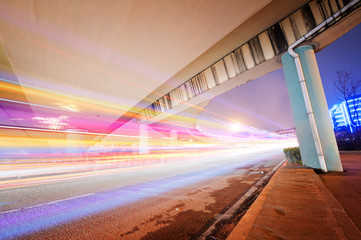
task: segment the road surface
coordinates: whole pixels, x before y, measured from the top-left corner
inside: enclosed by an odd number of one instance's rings
[[[0,192],[0,239],[18,238],[31,239],[187,239],[197,239],[212,223],[215,218],[226,211],[232,205],[258,180],[283,160],[282,148],[266,147],[261,149],[257,148],[222,149],[204,154],[189,156],[185,159],[178,158],[173,161],[132,167],[101,170],[83,173],[43,176],[4,180]]]

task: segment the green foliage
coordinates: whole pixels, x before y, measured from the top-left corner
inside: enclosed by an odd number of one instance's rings
[[[288,162],[288,163],[293,164],[302,164],[302,161],[299,147],[294,147],[292,148],[285,148],[283,151]]]

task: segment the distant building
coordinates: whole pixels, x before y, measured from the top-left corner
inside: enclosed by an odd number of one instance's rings
[[[352,116],[356,117],[355,113],[354,115],[355,111],[354,105],[358,106],[357,109],[358,119],[356,118],[355,117],[354,122],[358,125],[360,125],[361,119],[361,96],[356,97],[347,101],[349,105],[350,109],[350,113],[348,112],[346,104],[346,100],[338,104],[333,105],[333,106],[330,110],[329,108],[329,113],[333,126],[334,129],[339,129],[343,128],[348,130],[348,131],[352,132],[355,130],[351,124],[351,120]]]

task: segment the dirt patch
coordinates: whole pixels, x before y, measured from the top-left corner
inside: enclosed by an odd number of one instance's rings
[[[199,211],[188,210],[188,211],[181,212],[175,216],[173,220],[170,224],[159,229],[155,231],[150,232],[145,236],[140,239],[144,240],[149,240],[172,239],[192,239],[197,234],[199,230],[199,226],[205,225],[213,216],[213,214],[205,212]]]
[[[203,191],[200,189],[195,191],[194,191],[187,194],[187,196],[195,195]]]
[[[137,226],[135,226],[132,230],[127,232],[123,234],[120,234],[120,237],[123,237],[127,235],[132,234],[140,230],[141,229]]]
[[[165,212],[177,211],[185,207],[185,203],[180,203],[174,206],[170,209]]]
[[[250,182],[254,183],[259,178],[263,175],[260,174],[256,175],[252,175],[232,178],[225,181],[226,185],[222,188],[208,193],[209,197],[213,199],[213,203],[206,205],[205,211],[196,211],[192,210],[180,211],[176,216],[172,217],[172,221],[166,221],[169,224],[149,233],[141,239],[145,240],[174,239],[198,239],[200,235],[212,225],[217,214],[224,214],[244,193],[248,191],[251,186]],[[245,205],[235,213],[234,218],[218,223],[215,232],[211,235],[218,238],[223,239],[228,236],[240,219],[245,213],[249,206],[255,199],[251,199],[246,201]],[[187,200],[185,200],[183,204],[178,204],[171,208],[168,212],[172,210],[184,208],[189,208]],[[202,193],[197,191],[199,195]]]

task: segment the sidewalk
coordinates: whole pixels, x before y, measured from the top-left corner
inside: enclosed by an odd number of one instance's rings
[[[345,173],[330,173],[317,175],[313,170],[299,165],[289,165],[285,164],[277,171],[263,191],[231,233],[227,240],[254,239],[315,239],[319,240],[323,239],[327,240],[352,239],[361,239],[361,234],[359,230],[361,225],[361,152],[355,152],[351,153],[342,153],[341,157]]]

